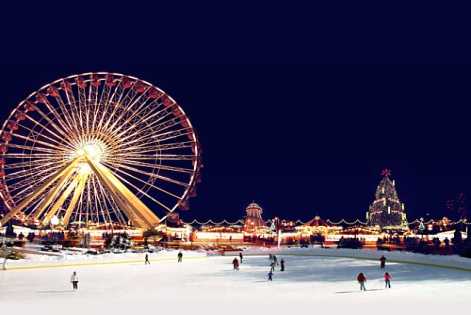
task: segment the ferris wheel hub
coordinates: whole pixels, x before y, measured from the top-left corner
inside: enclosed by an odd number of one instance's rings
[[[96,162],[101,162],[105,156],[105,152],[106,150],[105,145],[98,141],[94,141],[92,142],[88,142],[80,145],[76,152],[75,156],[85,158],[85,155],[86,156]]]

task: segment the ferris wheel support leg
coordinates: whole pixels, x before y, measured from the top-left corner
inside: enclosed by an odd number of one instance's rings
[[[102,166],[88,159],[90,166],[95,173],[105,185],[108,190],[113,196],[118,205],[125,213],[133,224],[139,227],[148,229],[152,227],[152,223],[147,220],[141,213],[137,212],[120,192],[118,188],[114,184],[111,180],[112,174],[105,168],[99,167]]]
[[[61,208],[68,197],[77,186],[78,182],[78,177],[75,177],[74,179],[67,187],[63,192],[57,201],[55,202],[42,221],[42,225],[44,226],[48,224],[52,218],[56,215],[60,208]]]
[[[73,210],[77,204],[84,189],[89,175],[90,174],[87,173],[83,174],[78,174],[79,180],[77,187],[74,191],[74,193],[64,215],[63,222],[64,226],[68,226]]]
[[[132,212],[136,214],[140,217],[144,219],[148,224],[147,228],[154,227],[160,223],[160,219],[136,196],[117,178],[112,173],[108,168],[101,164],[93,161],[87,158],[88,162],[92,168],[100,177],[104,178],[106,183],[108,183],[109,189],[113,191],[121,200],[133,210]]]
[[[31,215],[34,219],[39,219],[39,218],[51,203],[56,197],[57,195],[63,188],[72,175],[74,171],[74,168],[69,168],[67,172],[64,176],[60,178],[58,182],[53,189],[50,190],[42,201],[40,205]]]
[[[13,218],[17,214],[20,212],[29,204],[44,192],[49,186],[55,182],[60,178],[66,175],[70,170],[75,168],[77,163],[78,159],[74,159],[66,166],[61,170],[57,171],[55,175],[48,181],[44,183],[35,191],[26,198],[21,201],[18,205],[10,210],[0,221],[0,226],[2,226]]]

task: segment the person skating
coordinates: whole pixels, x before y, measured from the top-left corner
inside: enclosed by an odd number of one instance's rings
[[[283,258],[280,260],[280,271],[285,271],[285,262]]]
[[[273,261],[275,265],[278,265],[278,261],[276,255],[273,255]]]
[[[237,258],[234,258],[232,262],[233,266],[233,269],[238,271],[239,269],[239,262]]]
[[[273,273],[271,269],[268,274],[268,281],[272,281]]]
[[[183,255],[181,251],[180,250],[177,256],[178,256],[178,263],[181,263],[182,261]]]
[[[383,269],[385,268],[386,264],[386,259],[384,255],[383,254],[380,258],[380,268]]]
[[[385,272],[384,276],[385,284],[385,288],[391,288],[391,284],[390,284],[392,277],[388,272]]]
[[[366,291],[366,287],[365,284],[367,280],[366,277],[363,273],[359,273],[357,277],[357,280],[360,284],[360,290],[362,291]]]
[[[145,264],[150,264],[149,257],[147,253],[146,252],[145,259]]]
[[[239,253],[240,263],[243,263],[243,256],[242,252]]]
[[[76,274],[75,270],[71,276],[71,282],[73,286],[73,290],[78,290],[78,281],[79,283],[77,272]]]

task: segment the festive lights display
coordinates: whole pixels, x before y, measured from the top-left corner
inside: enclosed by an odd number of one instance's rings
[[[407,229],[407,224],[406,215],[404,209],[404,204],[401,204],[395,186],[395,181],[390,179],[391,173],[390,169],[385,169],[380,173],[383,177],[380,182],[376,190],[375,199],[369,208],[367,217],[369,226],[379,226],[380,228],[397,229]]]

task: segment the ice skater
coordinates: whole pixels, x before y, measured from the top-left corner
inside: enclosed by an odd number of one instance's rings
[[[273,255],[273,261],[275,265],[278,265],[278,261],[276,255]]]
[[[234,258],[232,262],[233,266],[233,269],[237,271],[239,270],[239,262],[237,258]]]
[[[150,265],[149,257],[147,253],[146,252],[145,259],[145,265],[149,264]]]
[[[242,252],[239,253],[240,262],[242,265],[243,260],[243,256]]]
[[[183,254],[180,250],[177,256],[178,258],[178,263],[181,263],[182,262]]]
[[[74,292],[76,290],[78,290],[78,281],[79,283],[77,272],[76,274],[75,270],[71,276],[71,281],[73,288]]]
[[[384,277],[385,284],[385,288],[391,288],[391,284],[390,284],[392,277],[388,272],[385,272]]]
[[[386,258],[383,254],[380,258],[380,268],[383,269],[385,268],[386,264]]]
[[[365,284],[367,280],[366,277],[363,273],[359,273],[357,277],[357,280],[360,284],[360,290],[362,291],[366,291],[366,287]]]
[[[280,260],[280,271],[283,271],[281,272],[285,271],[285,262],[283,258]]]
[[[268,274],[268,281],[272,281],[273,273],[271,269]]]

